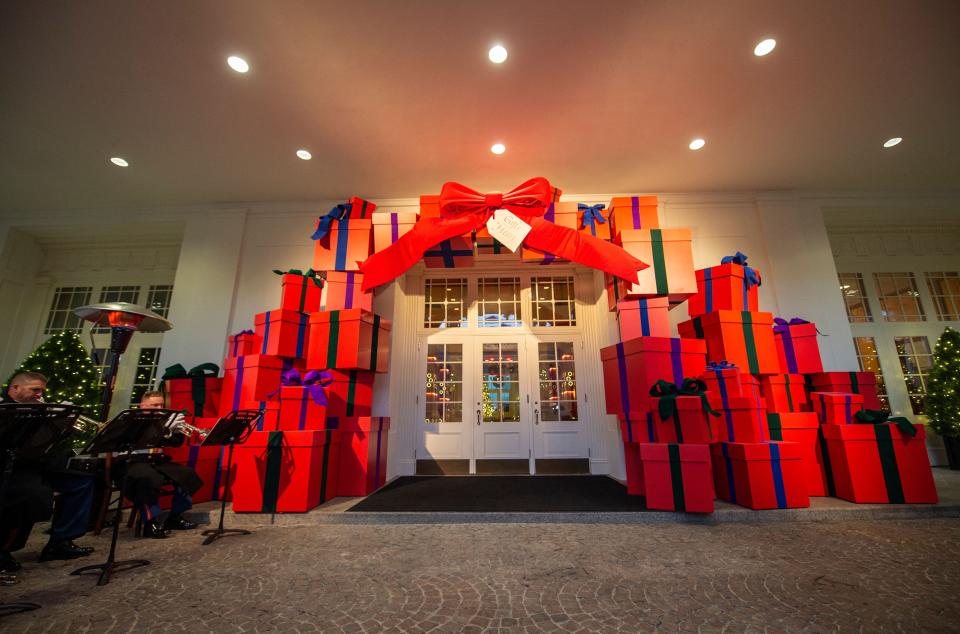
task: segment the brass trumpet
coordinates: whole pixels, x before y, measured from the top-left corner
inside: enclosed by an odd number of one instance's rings
[[[189,438],[196,433],[203,441],[211,430],[197,427],[187,423],[181,414],[177,414],[167,424],[165,438],[171,438],[175,433],[179,433]]]
[[[74,430],[81,433],[88,432],[98,433],[103,428],[105,424],[97,421],[90,417],[80,414],[74,422],[73,427]],[[38,403],[46,404],[42,397],[38,399]],[[73,405],[72,403],[64,402],[59,405]]]

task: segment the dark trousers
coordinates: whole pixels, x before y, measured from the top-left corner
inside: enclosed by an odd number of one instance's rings
[[[47,478],[55,492],[59,494],[52,520],[52,541],[72,540],[81,536],[86,532],[94,494],[94,478],[87,475],[61,474],[52,474]]]

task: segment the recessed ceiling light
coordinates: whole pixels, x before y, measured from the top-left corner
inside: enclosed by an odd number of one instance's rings
[[[112,157],[109,159],[112,164],[122,167],[126,167],[129,166],[128,161],[120,157]]]
[[[507,60],[508,54],[507,49],[503,46],[498,44],[489,49],[488,56],[491,62],[498,64],[502,63]]]
[[[772,38],[767,38],[758,43],[755,47],[754,52],[755,56],[764,56],[768,54],[773,51],[776,45],[776,40]]]
[[[705,140],[701,138],[693,139],[689,144],[689,149],[694,150],[699,150],[705,146]]]
[[[490,147],[490,151],[495,154],[499,155],[504,153],[506,149],[505,145],[502,143],[496,143]]]
[[[298,149],[296,152],[297,157],[303,160],[308,160],[312,159],[312,154],[308,150],[304,149]]]
[[[902,137],[893,137],[884,142],[883,147],[888,148],[894,147],[902,142]]]
[[[231,69],[239,73],[246,73],[249,69],[249,65],[246,60],[238,56],[229,56],[227,59],[227,63]]]

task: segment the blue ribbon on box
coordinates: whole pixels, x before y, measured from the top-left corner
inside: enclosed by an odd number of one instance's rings
[[[600,211],[606,209],[604,204],[587,205],[582,203],[578,203],[578,211],[583,211],[581,222],[583,228],[590,227],[591,233],[595,238],[597,235],[596,224],[605,224],[607,220]]]
[[[629,390],[625,357],[625,353],[623,343],[619,341],[616,345],[619,383],[620,387],[621,405],[624,416],[628,415],[630,411]]]
[[[720,443],[722,455],[724,459],[727,481],[729,497],[729,501],[734,504],[737,504],[732,461],[729,454],[728,445],[725,441]]]
[[[424,257],[439,257],[443,259],[444,264],[444,268],[455,268],[455,256],[473,256],[473,249],[453,249],[452,245],[450,240],[444,240],[432,249],[425,252]]]
[[[783,509],[787,507],[780,452],[780,446],[776,443],[772,442],[768,444],[770,453],[771,465],[774,488],[778,508]]]
[[[311,240],[319,240],[328,235],[332,227],[333,222],[347,219],[352,208],[352,203],[342,203],[335,205],[326,215],[319,217],[318,227],[311,236]]]
[[[754,286],[760,287],[761,283],[760,277],[756,270],[751,267],[747,266],[747,256],[741,252],[737,251],[735,255],[721,257],[721,264],[736,264],[742,266],[744,270],[744,282],[742,292],[743,310],[749,310],[748,297],[748,290]],[[711,295],[710,291],[711,287],[709,277],[709,268],[705,273],[705,282],[707,286],[707,298],[708,306],[711,302]],[[709,312],[710,308],[706,310]]]

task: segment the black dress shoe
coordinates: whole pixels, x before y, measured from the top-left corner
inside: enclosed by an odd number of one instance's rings
[[[68,540],[67,543],[71,546],[79,550],[84,551],[88,554],[93,553],[96,548],[83,546],[78,545],[71,540]]]
[[[197,528],[198,524],[186,520],[181,516],[174,517],[169,517],[164,524],[164,528],[168,530],[191,530]]]
[[[156,520],[152,520],[143,523],[142,532],[142,536],[146,538],[159,539],[163,539],[169,537],[169,532],[163,528],[163,526]]]
[[[73,545],[68,539],[67,541],[49,542],[43,549],[39,558],[41,562],[53,560],[68,560],[89,556],[91,551]]]
[[[0,574],[9,574],[17,572],[21,569],[21,565],[10,553],[4,552],[0,552]]]

